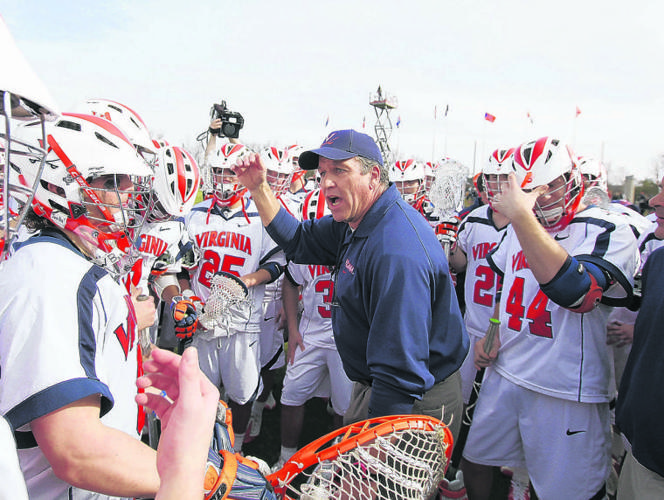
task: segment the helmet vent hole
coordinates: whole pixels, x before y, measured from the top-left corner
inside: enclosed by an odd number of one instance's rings
[[[107,138],[98,132],[95,132],[95,135],[97,139],[104,143],[117,149],[118,149],[117,145],[115,144]]]

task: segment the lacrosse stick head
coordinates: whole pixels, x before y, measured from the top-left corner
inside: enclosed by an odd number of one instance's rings
[[[434,178],[429,191],[429,198],[434,206],[434,213],[440,217],[445,219],[452,216],[463,208],[463,204],[468,173],[468,168],[459,162],[450,159],[440,164],[434,174]]]
[[[208,330],[212,329],[216,326],[227,329],[229,328],[231,308],[238,306],[246,306],[250,305],[250,301],[247,288],[240,278],[230,273],[223,271],[219,271],[213,277],[210,282],[210,293],[204,306],[203,313],[199,318],[199,323]]]
[[[421,415],[398,415],[367,420],[344,427],[322,437],[301,449],[277,471],[267,478],[275,488],[275,492],[285,499],[345,498],[353,500],[383,498],[429,499],[434,493],[443,477],[452,452],[452,434],[446,425],[438,419]]]

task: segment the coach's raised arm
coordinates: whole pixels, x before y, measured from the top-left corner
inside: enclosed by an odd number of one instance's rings
[[[319,148],[301,153],[299,160],[302,169],[318,169],[321,178],[320,188],[332,215],[300,223],[282,208],[267,184],[264,165],[256,154],[237,164],[235,170],[239,180],[249,189],[269,234],[284,250],[289,260],[298,263],[334,266],[335,291],[330,296],[334,337],[346,372],[354,384],[350,407],[344,419],[346,423],[384,415],[418,413],[440,418],[443,405],[447,421],[453,414],[453,432],[457,431],[461,418],[461,397],[458,370],[468,350],[468,341],[444,253],[431,227],[421,215],[403,200],[394,185],[389,183],[387,170],[378,147],[371,137],[353,130],[341,130],[330,133]]]

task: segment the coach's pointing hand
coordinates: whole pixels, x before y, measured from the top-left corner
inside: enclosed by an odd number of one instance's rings
[[[252,192],[259,188],[263,184],[267,185],[266,169],[263,163],[260,155],[256,153],[252,153],[241,160],[235,165],[233,169],[237,175],[238,179],[248,190]]]

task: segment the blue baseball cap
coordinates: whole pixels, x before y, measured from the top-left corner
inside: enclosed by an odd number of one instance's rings
[[[301,153],[299,157],[299,167],[306,170],[318,169],[319,156],[332,160],[344,160],[359,156],[378,162],[382,167],[383,159],[379,148],[373,138],[368,135],[351,129],[330,132],[319,148]]]

